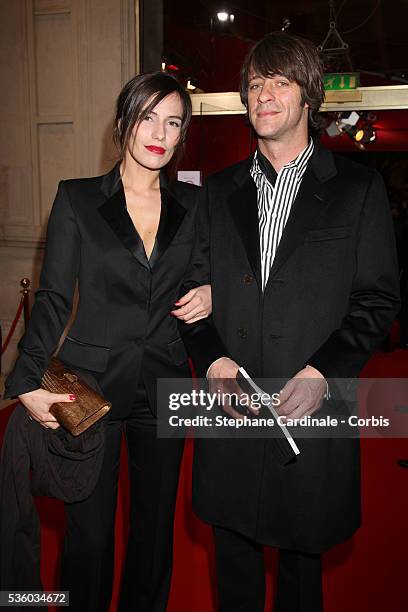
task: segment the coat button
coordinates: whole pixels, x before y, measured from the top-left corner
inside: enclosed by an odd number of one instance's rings
[[[254,278],[252,275],[248,274],[244,274],[243,279],[244,284],[249,284],[253,282]]]
[[[246,338],[248,333],[246,328],[241,327],[239,328],[238,329],[238,334],[242,339]]]

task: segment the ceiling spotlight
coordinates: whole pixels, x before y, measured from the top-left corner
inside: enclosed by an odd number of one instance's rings
[[[376,132],[375,128],[371,127],[368,130],[367,137],[369,142],[374,142],[376,139]]]
[[[339,136],[342,132],[337,121],[333,121],[325,128],[327,133],[329,137],[335,137]]]
[[[161,66],[161,70],[164,71],[178,71],[179,69],[180,68],[176,65],[171,63],[166,63],[168,62],[164,59],[162,59]]]
[[[354,139],[356,134],[358,130],[358,128],[354,125],[349,124],[343,121],[343,119],[340,119],[335,122],[341,134],[347,134],[350,138]]]
[[[350,112],[339,112],[329,116],[325,129],[328,136],[334,138],[340,135],[345,134],[352,140],[356,147],[362,150],[366,150],[364,145],[372,143],[376,140],[376,130],[371,123],[376,120],[376,116],[372,113],[368,113],[352,111]]]
[[[217,19],[221,22],[225,22],[230,21],[228,22],[233,23],[235,18],[235,15],[231,13],[229,13],[225,11],[219,11],[221,12],[217,12]]]
[[[358,142],[362,141],[364,137],[364,133],[365,133],[364,129],[359,129],[354,136],[354,140],[355,138],[356,142]]]
[[[285,17],[284,19],[283,17],[281,31],[285,31],[289,29],[291,25],[291,22],[289,18]]]
[[[222,22],[226,22],[228,20],[229,16],[229,15],[227,12],[223,11],[219,12],[217,12],[217,16],[218,20]]]
[[[341,116],[341,123],[352,126],[356,125],[360,118],[360,117],[359,113],[355,111],[352,111],[348,113],[342,113]]]
[[[371,126],[365,126],[365,127],[358,130],[354,136],[355,141],[362,144],[367,144],[375,141],[376,139],[376,130]]]
[[[341,112],[337,113],[336,123],[340,132],[346,132],[349,136],[353,137],[357,131],[357,124],[361,117],[359,113],[355,111],[350,111],[348,112]]]

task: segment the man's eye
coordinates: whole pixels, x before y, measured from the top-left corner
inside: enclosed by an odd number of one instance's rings
[[[282,81],[278,81],[278,85],[281,87],[283,86],[287,86],[290,84],[288,83],[290,82],[286,81],[280,80]]]
[[[261,84],[259,83],[254,83],[249,86],[250,91],[251,90],[255,90],[261,87]]]

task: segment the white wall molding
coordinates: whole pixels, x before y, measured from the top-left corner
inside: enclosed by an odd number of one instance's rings
[[[320,110],[324,112],[356,110],[385,110],[408,109],[408,85],[396,85],[398,86],[376,87],[364,87],[354,90],[358,95],[359,100],[347,101],[349,100],[341,101],[341,97],[348,92],[330,92],[330,102],[324,103]],[[241,102],[239,92],[221,92],[215,93],[192,94],[193,115],[222,115],[245,114],[246,111]],[[338,100],[332,100],[336,96]]]

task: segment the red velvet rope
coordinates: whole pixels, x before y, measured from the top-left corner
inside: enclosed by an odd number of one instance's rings
[[[17,312],[9,331],[4,343],[1,349],[1,354],[4,354],[12,337],[22,312],[24,303],[24,296],[21,300],[17,310]]]

